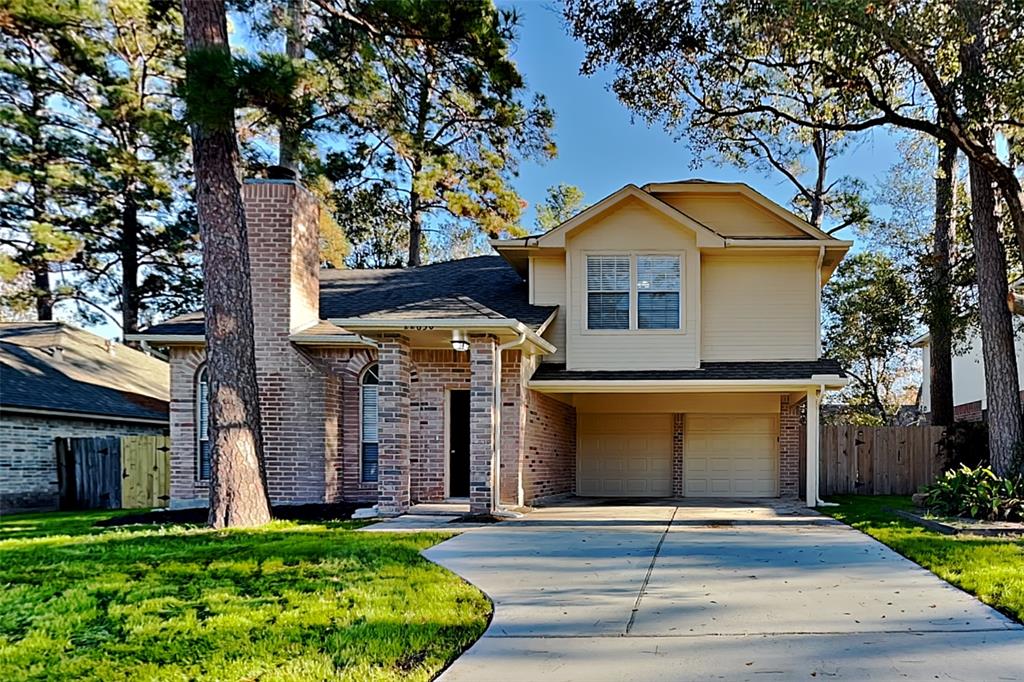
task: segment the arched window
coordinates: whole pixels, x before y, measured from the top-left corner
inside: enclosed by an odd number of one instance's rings
[[[378,386],[379,382],[378,365],[374,364],[365,369],[360,380],[361,450],[360,468],[361,474],[361,481],[367,483],[378,482]]]
[[[209,438],[209,423],[210,419],[209,398],[209,390],[207,378],[207,370],[204,365],[197,374],[196,387],[196,411],[197,461],[196,476],[199,481],[209,481],[211,470],[211,442]]]

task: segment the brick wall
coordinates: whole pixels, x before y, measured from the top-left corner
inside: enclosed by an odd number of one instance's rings
[[[575,492],[576,474],[576,412],[574,407],[539,392],[527,390],[523,455],[525,502],[529,504],[537,499]]]
[[[85,437],[119,435],[158,435],[167,433],[167,426],[37,416],[3,413],[0,417],[0,513],[30,510],[52,510],[58,507],[59,499],[57,463],[54,439],[60,437]]]
[[[984,417],[981,400],[954,406],[954,421],[973,421],[971,422],[983,421]]]
[[[175,346],[169,349],[170,375],[170,438],[171,442],[170,465],[170,504],[171,508],[203,505],[208,503],[209,494],[207,482],[197,480],[198,457],[196,396],[198,372],[205,361],[204,348]]]
[[[300,503],[323,502],[327,497],[327,468],[335,453],[327,448],[336,440],[331,430],[334,417],[328,410],[329,387],[327,377],[316,359],[290,343],[289,334],[318,321],[319,278],[318,203],[310,193],[294,182],[247,182],[242,187],[249,235],[257,377],[259,386],[268,484],[272,501],[279,503]]]
[[[779,492],[781,497],[797,497],[799,493],[801,464],[804,453],[800,447],[801,441],[800,431],[805,428],[801,421],[799,403],[791,403],[788,394],[780,397],[779,454]]]
[[[470,373],[469,354],[456,352],[450,349],[416,349],[412,355],[414,368],[412,382],[410,453],[412,497],[414,501],[439,501],[445,499],[445,477],[447,450],[445,438],[448,416],[446,412],[447,401],[446,394],[448,390],[470,390]]]

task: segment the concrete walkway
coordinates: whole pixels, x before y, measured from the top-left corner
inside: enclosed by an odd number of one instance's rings
[[[539,509],[523,519],[475,530],[428,549],[425,556],[465,577],[495,600],[495,616],[485,635],[440,678],[448,682],[468,680],[676,680],[909,679],[1024,680],[1024,628],[856,530],[794,506],[738,503],[709,505],[682,502],[637,506],[594,504]]]

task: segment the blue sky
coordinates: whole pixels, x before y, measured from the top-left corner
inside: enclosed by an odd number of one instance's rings
[[[544,94],[556,115],[555,137],[559,150],[558,157],[543,164],[524,162],[514,186],[529,206],[522,224],[533,226],[535,205],[544,198],[546,188],[563,182],[576,185],[584,191],[587,203],[593,203],[628,183],[638,184],[694,177],[725,181],[743,181],[785,206],[793,194],[791,186],[778,175],[710,165],[691,169],[692,156],[683,142],[676,141],[670,132],[636,121],[608,88],[609,74],[585,77],[578,74],[584,50],[565,31],[557,4],[544,0],[499,1],[499,5],[517,8],[522,22],[513,55],[530,89]],[[862,134],[857,150],[835,164],[834,173],[855,175],[874,187],[897,157],[894,137],[879,129]],[[121,336],[116,326],[107,323],[92,330],[112,339]],[[237,26],[243,45],[246,41],[244,27]]]
[[[541,165],[533,163],[523,164],[516,188],[531,206],[523,224],[533,225],[533,205],[543,199],[547,187],[563,182],[576,185],[584,191],[588,203],[593,203],[628,183],[639,184],[693,177],[725,181],[743,181],[785,206],[793,193],[790,185],[779,176],[710,165],[694,169],[685,143],[675,141],[671,133],[632,120],[630,113],[607,88],[611,76],[602,73],[588,78],[578,74],[584,49],[565,32],[557,5],[546,0],[499,2],[501,6],[516,8],[521,16],[520,34],[514,57],[530,88],[544,94],[557,117],[555,135],[559,150],[558,158]],[[863,134],[855,152],[835,165],[836,175],[847,174],[858,176],[873,187],[896,159],[894,138],[880,129]]]

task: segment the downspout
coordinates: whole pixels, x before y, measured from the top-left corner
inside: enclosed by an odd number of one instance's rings
[[[501,449],[502,367],[502,351],[523,345],[526,340],[526,334],[524,330],[516,340],[497,346],[493,365],[495,374],[494,379],[493,413],[492,426],[493,430],[492,437],[493,446],[491,467],[492,477],[492,500],[491,509],[494,516],[518,517],[522,515],[504,509],[501,503],[500,487],[501,475]]]

